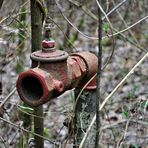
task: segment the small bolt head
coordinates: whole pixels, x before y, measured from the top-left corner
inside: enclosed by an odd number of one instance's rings
[[[43,40],[42,43],[42,47],[45,48],[51,48],[55,47],[55,41],[53,40],[49,41],[47,40]]]

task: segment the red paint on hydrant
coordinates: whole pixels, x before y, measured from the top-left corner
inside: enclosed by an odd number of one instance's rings
[[[29,105],[34,107],[37,106],[41,105],[47,102],[56,97],[57,97],[65,91],[72,88],[79,87],[83,87],[87,82],[97,71],[97,65],[98,61],[97,57],[93,54],[89,52],[86,52],[76,53],[69,56],[66,52],[57,50],[53,50],[48,52],[44,52],[44,50],[35,52],[31,54],[32,63],[35,68],[29,70],[20,74],[18,78],[16,86],[18,92],[21,99]],[[95,78],[86,89],[95,89],[96,87]],[[45,46],[44,41],[43,44],[44,48]]]
[[[42,43],[42,47],[45,48],[51,48],[55,46],[55,41],[51,41],[43,40]]]

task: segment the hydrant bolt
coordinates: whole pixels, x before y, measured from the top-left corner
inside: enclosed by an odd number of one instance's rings
[[[50,41],[44,40],[42,42],[42,47],[45,48],[51,48],[55,47],[55,41],[54,40]]]

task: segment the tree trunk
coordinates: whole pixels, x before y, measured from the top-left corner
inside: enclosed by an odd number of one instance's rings
[[[31,21],[32,37],[32,52],[37,51],[35,50],[39,50],[41,49],[42,33],[42,17],[43,15],[40,8],[38,2],[37,4],[37,0],[31,0]],[[42,3],[42,1],[40,0],[41,2],[39,3]]]

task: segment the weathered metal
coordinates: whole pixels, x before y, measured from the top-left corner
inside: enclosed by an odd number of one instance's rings
[[[49,50],[49,52],[45,52],[44,50],[40,50],[31,54],[31,57],[34,68],[20,74],[18,79],[17,82],[17,90],[19,94],[21,99],[28,104],[32,106],[38,106],[45,103],[61,94],[65,91],[72,88],[77,87],[82,87],[81,83],[84,84],[96,73],[97,69],[97,57],[93,54],[88,52],[76,53],[69,56],[66,52],[54,49],[55,50]],[[94,82],[93,85],[97,85]]]
[[[34,61],[39,62],[51,62],[49,63],[54,62],[63,61],[67,59],[68,57],[68,53],[65,52],[60,50],[56,50],[55,48],[50,48],[50,51],[49,49],[47,53],[47,51],[48,47],[45,52],[45,50],[39,50],[35,52],[34,51],[31,55],[31,59]]]
[[[42,42],[42,47],[45,48],[51,48],[55,47],[55,41],[54,40],[50,41],[44,40]]]
[[[95,75],[97,71],[98,59],[95,55],[89,52],[79,52],[81,53],[76,53],[71,55],[73,56],[77,55],[75,56],[82,58],[84,61],[87,68],[87,76],[86,74],[85,79],[83,79],[80,86],[78,86],[82,88],[88,81],[90,81],[86,87],[85,86],[85,91],[86,89],[88,90],[92,90],[96,89],[96,77],[93,76]],[[89,80],[93,77],[94,77],[91,81]]]

